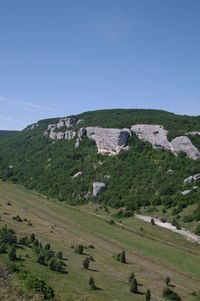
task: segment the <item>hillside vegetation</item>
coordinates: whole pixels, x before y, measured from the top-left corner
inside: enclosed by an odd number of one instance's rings
[[[62,202],[45,198],[34,192],[28,191],[19,185],[10,183],[0,182],[0,258],[1,266],[8,266],[1,269],[0,278],[0,294],[1,300],[46,300],[73,301],[77,300],[102,301],[130,300],[145,301],[145,294],[150,288],[151,296],[151,301],[167,301],[168,299],[162,295],[166,285],[166,278],[171,278],[167,288],[175,292],[183,301],[194,301],[199,300],[200,260],[200,246],[187,241],[177,234],[138,220],[134,217],[126,218],[119,225],[119,219],[114,217],[111,224],[108,209],[113,214],[117,210],[92,203],[87,205],[71,207]],[[131,291],[130,277],[133,272],[138,284],[136,293]],[[124,252],[126,264],[116,259]],[[89,280],[92,275],[96,289],[92,289],[89,284]],[[89,267],[84,267],[86,258],[90,258]],[[3,272],[6,268],[9,272],[8,276]],[[83,252],[78,252],[82,249],[79,247],[83,245]],[[57,265],[52,264],[56,259]],[[2,278],[6,276],[6,283]],[[130,227],[125,227],[127,222]]]
[[[98,154],[95,142],[84,136],[78,149],[74,147],[75,138],[69,141],[63,139],[55,141],[44,136],[44,132],[49,124],[60,120],[55,118],[38,121],[38,126],[32,129],[28,128],[12,136],[0,140],[0,178],[4,181],[10,181],[23,184],[27,189],[35,189],[47,197],[53,197],[72,205],[83,204],[89,201],[98,202],[116,208],[125,207],[127,211],[139,210],[142,206],[147,206],[153,211],[159,205],[164,210],[174,209],[174,219],[178,220],[183,209],[196,203],[198,209],[190,214],[189,218],[190,222],[200,220],[200,206],[198,207],[200,196],[199,182],[194,182],[197,187],[193,189],[194,183],[183,184],[183,179],[200,172],[200,160],[193,160],[185,157],[181,152],[177,157],[169,151],[162,149],[153,149],[149,143],[142,141],[135,135],[128,139],[129,151],[121,151],[118,155],[112,156]],[[153,110],[133,110],[107,110],[88,112],[72,117],[83,120],[80,124],[74,126],[74,129],[90,126],[97,126],[113,128],[127,128],[135,124],[161,124],[169,131],[168,136],[169,140],[190,131],[200,131],[200,116],[195,117],[176,115],[168,112]],[[97,181],[106,183],[108,189],[102,194],[96,197],[92,196],[92,184]],[[194,145],[200,149],[200,136],[196,135],[190,137]],[[74,178],[71,177],[79,171],[83,172],[82,176]],[[188,195],[182,195],[179,191],[192,190]],[[173,170],[173,173],[168,173],[168,170]]]

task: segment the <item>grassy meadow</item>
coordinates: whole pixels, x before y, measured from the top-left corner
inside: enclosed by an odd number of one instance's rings
[[[21,256],[23,268],[41,277],[55,290],[58,300],[96,300],[103,301],[109,300],[136,301],[145,300],[144,292],[150,287],[152,297],[151,300],[165,300],[162,296],[162,290],[165,286],[165,278],[169,276],[176,292],[181,296],[182,300],[190,301],[198,299],[190,293],[199,290],[200,274],[200,245],[189,242],[179,235],[168,230],[153,226],[134,217],[119,219],[111,217],[115,210],[109,208],[111,214],[105,213],[104,208],[96,204],[90,203],[86,205],[75,207],[68,206],[63,202],[48,199],[35,192],[27,190],[20,185],[0,182],[0,226],[6,224],[15,230],[18,236],[34,233],[38,239],[44,243],[50,243],[55,251],[62,251],[65,259],[66,267],[66,273],[60,274],[52,271],[47,267],[36,263],[36,258],[31,249],[25,247],[17,251]],[[131,294],[127,278],[133,270],[139,283],[139,294]],[[87,245],[94,245],[94,249],[87,248],[84,255],[76,254],[71,246],[79,244]],[[112,257],[123,250],[126,252],[127,264],[122,264]],[[88,254],[93,256],[95,261],[90,263],[90,270],[83,269],[82,261]],[[87,284],[91,274],[99,290],[92,291]],[[0,260],[5,263],[8,259],[5,254],[0,254]],[[24,220],[20,222],[12,220],[17,214]],[[108,222],[111,218],[115,221],[112,225]]]

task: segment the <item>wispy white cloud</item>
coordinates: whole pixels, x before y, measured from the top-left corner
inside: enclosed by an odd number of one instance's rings
[[[17,120],[11,117],[5,116],[0,115],[0,120],[4,121],[8,121],[13,123],[13,122],[17,124],[19,126],[21,126],[25,124],[23,123],[19,120]]]
[[[57,112],[57,110],[53,108],[46,106],[35,104],[28,102],[16,100],[11,99],[3,97],[0,97],[0,102],[9,103],[16,104],[24,106],[29,107],[36,109],[40,109],[45,110]]]

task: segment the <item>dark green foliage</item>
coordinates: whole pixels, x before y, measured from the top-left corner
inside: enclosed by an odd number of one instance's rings
[[[153,218],[151,218],[151,224],[154,225],[155,225],[155,222]]]
[[[125,251],[121,251],[123,252],[118,253],[115,257],[117,261],[124,263],[126,263],[126,258]]]
[[[13,246],[10,251],[9,254],[8,254],[11,261],[16,261],[17,259],[16,251],[16,247],[14,246]]]
[[[95,290],[96,288],[94,280],[95,279],[91,276],[90,275],[89,281],[89,285],[92,290]]]
[[[125,251],[122,251],[120,257],[120,262],[125,263],[126,263],[126,258]]]
[[[173,218],[172,223],[173,227],[174,226],[179,230],[181,230],[181,227],[176,218]]]
[[[77,245],[75,248],[75,253],[79,254],[83,254],[83,249],[84,251],[83,245]]]
[[[62,259],[63,258],[63,254],[60,250],[59,252],[57,252],[56,256],[57,258]]]
[[[130,286],[130,292],[133,293],[138,293],[138,286],[137,281],[134,277],[133,279]]]
[[[51,247],[49,243],[48,242],[45,246],[45,250],[50,250]]]
[[[188,223],[188,222],[192,222],[193,220],[193,216],[191,215],[185,215],[187,216],[183,216],[183,222]]]
[[[18,274],[19,279],[21,280],[23,285],[26,289],[31,290],[34,292],[43,294],[44,298],[44,299],[49,300],[53,299],[55,295],[53,290],[49,285],[48,287],[44,281],[39,279],[35,276],[29,273],[25,272],[21,272]]]
[[[19,239],[19,244],[24,246],[28,246],[29,244],[29,238],[26,236],[23,237]]]
[[[105,209],[107,205],[117,208],[124,207],[122,215],[129,216],[142,206],[157,206],[161,204],[166,208],[179,208],[179,204],[183,202],[187,205],[198,203],[200,195],[198,190],[193,192],[189,195],[182,196],[178,192],[184,189],[190,189],[192,185],[188,184],[183,187],[183,179],[200,171],[200,160],[194,160],[182,157],[182,155],[175,157],[170,151],[153,149],[151,145],[138,139],[135,134],[128,140],[129,150],[120,153],[116,156],[104,156],[97,153],[97,148],[94,141],[83,137],[79,148],[74,148],[75,138],[69,141],[62,139],[54,142],[43,135],[49,123],[57,122],[59,118],[38,121],[38,126],[30,131],[30,127],[9,137],[0,139],[0,174],[1,179],[23,184],[27,189],[36,189],[44,195],[62,200],[74,205],[81,204],[95,199],[86,193],[92,190],[92,182],[97,181],[105,182],[108,188],[102,195],[97,196],[95,200],[102,203]],[[158,110],[100,110],[102,111],[87,112],[73,117],[84,120],[73,129],[89,126],[114,127],[120,128],[129,127],[137,123],[154,124],[161,124],[169,131],[168,138],[172,138],[190,131],[200,131],[200,117],[181,116]],[[200,137],[190,136],[195,146],[200,147]],[[78,171],[82,171],[84,176],[74,178],[70,177]],[[194,214],[196,220],[200,220],[200,211]],[[165,171],[173,169],[173,173],[169,174]],[[110,174],[111,178],[104,178],[106,174]],[[98,162],[102,162],[101,166]],[[13,168],[9,168],[12,164]]]
[[[86,257],[83,261],[83,266],[85,269],[89,269],[89,267],[90,261],[88,257]]]
[[[165,282],[167,286],[169,285],[170,281],[170,277],[168,275],[165,279]]]
[[[61,261],[56,258],[52,258],[50,261],[49,266],[52,271],[55,271],[61,273],[63,272],[63,265]]]
[[[151,297],[151,294],[149,289],[147,289],[145,293],[145,299],[146,301],[150,301]]]
[[[196,227],[195,232],[195,234],[200,236],[200,224]]]
[[[18,222],[22,222],[22,220],[20,216],[18,215],[16,216],[14,216],[13,219],[14,220]]]
[[[37,259],[37,263],[39,263],[45,265],[45,256],[43,255],[39,255]]]
[[[11,245],[16,243],[17,242],[17,238],[14,231],[11,229],[7,228],[7,226],[3,226],[0,230],[0,245]]]
[[[181,300],[180,296],[178,294],[168,287],[167,287],[163,289],[162,296],[165,297],[166,297],[170,300]]]
[[[35,241],[35,235],[36,234],[32,233],[29,240],[31,244]]]
[[[135,277],[135,274],[133,272],[128,276],[128,281],[130,285],[132,281]]]

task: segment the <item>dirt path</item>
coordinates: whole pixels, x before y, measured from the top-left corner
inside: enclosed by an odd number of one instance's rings
[[[183,236],[189,241],[194,242],[196,242],[200,244],[200,237],[189,231],[183,228],[180,230],[176,228],[176,227],[169,223],[165,222],[165,223],[160,221],[159,219],[155,218],[153,218],[154,221],[157,226],[168,229],[174,232],[178,233]],[[151,223],[152,217],[150,216],[139,215],[135,215],[137,218],[149,223]]]

